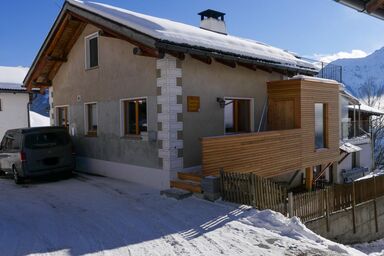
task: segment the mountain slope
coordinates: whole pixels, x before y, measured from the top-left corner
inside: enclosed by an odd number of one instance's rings
[[[340,59],[330,63],[332,64],[339,65],[343,67],[342,79],[347,88],[356,96],[359,97],[359,88],[369,81],[374,83],[379,86],[384,84],[384,47],[364,58],[350,59]]]

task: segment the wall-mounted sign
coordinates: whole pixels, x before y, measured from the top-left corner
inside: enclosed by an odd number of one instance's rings
[[[199,112],[200,110],[200,97],[198,96],[187,96],[187,111],[190,112]]]

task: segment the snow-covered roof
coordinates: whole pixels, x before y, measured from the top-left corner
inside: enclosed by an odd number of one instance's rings
[[[26,88],[21,86],[23,86],[23,85],[19,83],[4,83],[0,82],[0,91],[26,91]]]
[[[335,80],[328,79],[324,78],[314,77],[303,75],[296,75],[289,79],[292,80],[303,80],[319,82],[325,83],[340,84],[340,83]]]
[[[360,104],[360,111],[373,114],[380,115],[384,115],[384,111],[378,109],[364,104]],[[354,109],[354,105],[348,105],[349,109]],[[356,107],[357,111],[359,108],[357,105]]]
[[[311,70],[315,72],[318,70],[312,63],[302,60],[294,54],[284,50],[259,42],[234,36],[221,34],[206,30],[193,26],[165,19],[138,13],[105,4],[95,2],[76,0],[67,0],[67,2],[75,6],[101,16],[135,30],[160,41],[191,47],[222,53],[235,55],[239,57],[252,58],[278,64],[283,66],[305,70]]]
[[[349,153],[357,152],[362,150],[363,149],[353,144],[346,142],[348,143],[345,143],[341,144],[339,148],[343,151]]]

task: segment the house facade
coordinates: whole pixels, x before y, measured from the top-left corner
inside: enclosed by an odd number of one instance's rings
[[[29,94],[26,89],[22,87],[22,84],[6,83],[0,82],[0,138],[2,139],[5,133],[9,129],[24,127],[28,127],[28,106],[30,98]]]
[[[65,3],[62,10],[36,58],[24,82],[27,88],[49,89],[52,124],[68,127],[75,143],[79,170],[124,179],[160,188],[166,188],[170,186],[196,188],[189,181],[199,181],[202,176],[217,175],[221,169],[245,172],[255,171],[265,177],[294,176],[297,171],[303,171],[308,184],[312,184],[315,166],[333,167],[336,172],[339,156],[339,84],[334,81],[310,78],[318,72],[315,66],[290,53],[264,44],[227,35],[225,28],[224,14],[210,10],[201,13],[201,28],[140,14],[102,4],[70,0]]]

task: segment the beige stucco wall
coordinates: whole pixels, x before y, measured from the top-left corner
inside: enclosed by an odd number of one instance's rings
[[[134,46],[125,41],[109,37],[99,36],[99,68],[85,70],[85,53],[84,38],[98,30],[95,26],[88,25],[73,47],[68,57],[68,61],[62,65],[53,81],[53,99],[54,106],[69,105],[69,117],[70,125],[75,131],[77,146],[76,152],[80,156],[149,167],[158,169],[158,154],[156,141],[144,141],[125,138],[121,138],[120,123],[120,100],[128,98],[147,97],[148,131],[155,135],[157,130],[156,73],[156,59],[152,58],[135,56],[132,52]],[[98,138],[91,138],[84,136],[84,106],[85,102],[98,102]]]
[[[224,109],[220,107],[217,101],[217,97],[229,97],[252,98],[254,102],[253,127],[255,131],[257,131],[263,108],[267,98],[267,91],[266,82],[270,81],[283,79],[283,76],[275,72],[271,73],[260,70],[255,71],[242,67],[231,68],[215,61],[210,65],[205,64],[190,57],[186,57],[182,64],[183,94],[184,156],[184,168],[196,166],[201,164],[201,147],[199,138],[206,136],[224,135]],[[187,112],[187,96],[200,96],[200,112]]]

